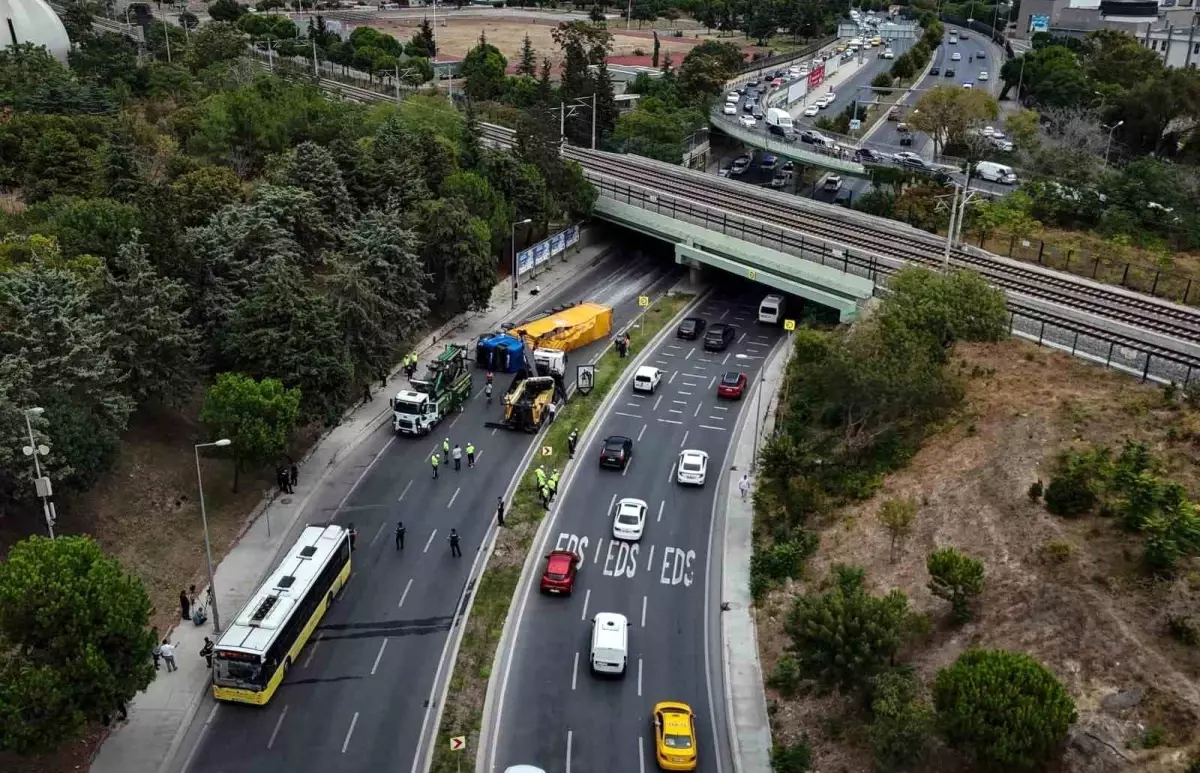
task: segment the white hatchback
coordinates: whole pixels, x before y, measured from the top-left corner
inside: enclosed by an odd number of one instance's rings
[[[747,115],[743,115],[739,117],[739,123],[744,126],[748,128],[752,128],[756,126],[757,122],[753,116]]]
[[[734,103],[726,103],[723,108],[723,114],[728,115],[737,115],[737,105]]]
[[[703,486],[706,481],[706,475],[708,460],[708,453],[699,450],[689,449],[681,452],[678,460],[676,478],[678,483],[686,485],[694,485]]]
[[[805,108],[803,115],[806,117],[811,117],[819,115],[819,107],[815,104],[809,106]]]
[[[639,541],[643,534],[648,506],[645,501],[633,498],[623,498],[616,503],[613,513],[613,538],[617,540]]]
[[[638,392],[645,392],[653,394],[656,390],[660,383],[662,378],[662,371],[652,366],[640,366],[635,374],[632,384],[633,391]]]

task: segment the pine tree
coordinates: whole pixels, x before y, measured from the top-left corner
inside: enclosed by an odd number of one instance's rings
[[[483,150],[479,134],[480,129],[478,115],[473,100],[467,100],[465,123],[462,135],[462,164],[465,169],[476,169],[483,162]]]
[[[652,66],[656,68],[659,66],[660,46],[661,46],[659,38],[656,31],[653,33],[653,37]]]
[[[536,53],[532,45],[530,37],[527,33],[524,38],[520,61],[517,68],[517,74],[535,78],[537,74]]]
[[[549,106],[553,100],[554,87],[551,78],[552,70],[552,66],[549,58],[543,58],[541,69],[536,91],[536,104],[543,106]]]
[[[597,65],[593,79],[594,86],[596,117],[596,135],[597,147],[601,146],[604,139],[610,136],[615,128],[618,116],[618,110],[615,100],[615,93],[611,76],[604,61]]]
[[[434,32],[427,18],[424,18],[419,26],[419,30],[414,37],[414,42],[421,48],[428,52],[428,58],[432,60],[436,58],[437,48]]]
[[[307,191],[315,197],[317,206],[335,226],[344,226],[352,222],[356,214],[339,167],[329,149],[312,142],[302,142],[288,156],[281,176],[283,184]]]
[[[102,184],[104,188],[104,196],[127,203],[132,203],[138,196],[142,189],[142,180],[136,157],[136,149],[129,132],[123,129],[118,129],[112,133],[102,155]]]

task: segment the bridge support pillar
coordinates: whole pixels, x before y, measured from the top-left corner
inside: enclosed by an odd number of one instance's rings
[[[693,286],[700,286],[704,279],[703,275],[704,273],[702,267],[697,265],[691,265],[689,268],[689,283]]]

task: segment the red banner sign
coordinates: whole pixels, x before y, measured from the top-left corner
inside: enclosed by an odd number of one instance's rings
[[[821,85],[823,83],[825,76],[825,65],[822,63],[808,73],[807,79],[809,91]]]

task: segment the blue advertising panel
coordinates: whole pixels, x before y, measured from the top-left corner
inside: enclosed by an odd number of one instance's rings
[[[1035,14],[1031,14],[1029,24],[1029,32],[1036,33],[1049,31],[1049,15]]]
[[[534,266],[540,266],[549,261],[550,257],[549,248],[549,240],[544,240],[533,247],[534,257]]]
[[[558,255],[564,250],[564,233],[560,232],[560,233],[553,235],[550,240],[550,255]]]

